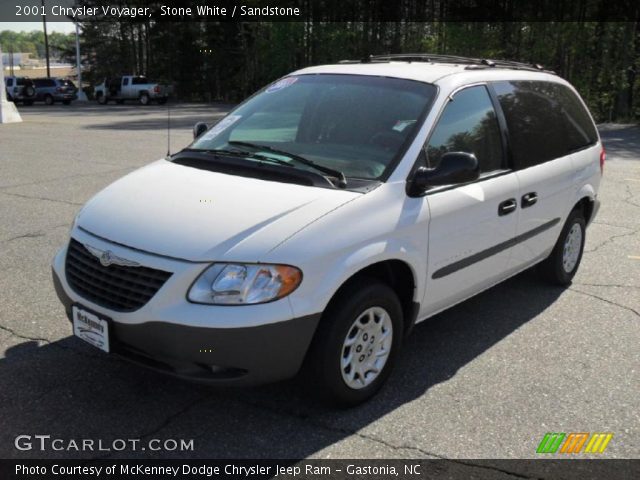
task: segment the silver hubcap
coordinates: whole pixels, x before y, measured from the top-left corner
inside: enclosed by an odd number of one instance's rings
[[[579,224],[575,223],[571,228],[566,238],[564,245],[562,262],[565,272],[570,273],[573,271],[578,261],[582,244],[582,230]]]
[[[369,385],[377,378],[387,362],[392,347],[393,329],[390,317],[387,311],[380,307],[371,307],[360,314],[350,328],[343,343],[341,359],[341,368],[342,378],[349,387],[355,389],[360,389]]]

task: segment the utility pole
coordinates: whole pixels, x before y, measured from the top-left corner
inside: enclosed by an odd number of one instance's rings
[[[46,15],[42,15],[43,27],[44,32],[45,48],[46,59],[47,77],[50,77],[50,65],[49,50],[48,37],[46,23]],[[46,13],[45,4],[45,0],[41,0],[42,8],[44,13]]]
[[[76,61],[77,65],[78,87],[78,101],[86,101],[88,100],[83,90],[82,83],[81,60],[80,50],[79,31],[79,25],[77,21],[75,22],[76,38]]]

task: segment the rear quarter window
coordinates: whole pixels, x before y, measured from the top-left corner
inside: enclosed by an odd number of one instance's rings
[[[565,86],[557,83],[536,81],[506,81],[493,84],[506,120],[509,133],[510,145],[516,168],[526,168],[567,155],[572,152],[593,144],[597,141],[597,133],[589,115],[575,93]]]

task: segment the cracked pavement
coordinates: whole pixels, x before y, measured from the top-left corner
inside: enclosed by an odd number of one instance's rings
[[[406,344],[403,356],[384,390],[369,403],[351,410],[331,410],[311,399],[295,381],[248,389],[217,389],[186,383],[135,367],[104,354],[71,336],[71,329],[52,287],[49,262],[67,238],[69,225],[82,204],[103,187],[132,170],[163,156],[166,151],[166,110],[159,107],[76,105],[20,108],[24,123],[0,125],[0,253],[2,299],[0,310],[0,458],[74,457],[183,458],[442,458],[458,459],[491,458],[534,458],[538,442],[547,431],[614,432],[606,458],[638,458],[640,450],[640,128],[620,124],[600,127],[609,156],[601,191],[602,209],[589,229],[583,262],[571,288],[548,287],[528,271],[418,326]],[[161,438],[195,439],[194,452],[20,452],[14,448],[14,438],[21,434],[46,434],[65,439]],[[223,114],[227,106],[172,106],[172,150],[189,143],[195,121],[211,121]],[[504,472],[505,478],[528,473]]]

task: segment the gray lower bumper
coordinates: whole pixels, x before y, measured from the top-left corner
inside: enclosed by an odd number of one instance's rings
[[[203,383],[237,385],[252,385],[277,381],[295,376],[301,366],[320,318],[319,313],[277,323],[243,328],[205,328],[158,322],[150,322],[132,325],[110,321],[110,336],[111,350],[114,354],[138,364],[175,376]],[[72,302],[63,289],[57,275],[53,272],[54,287],[70,319]]]

